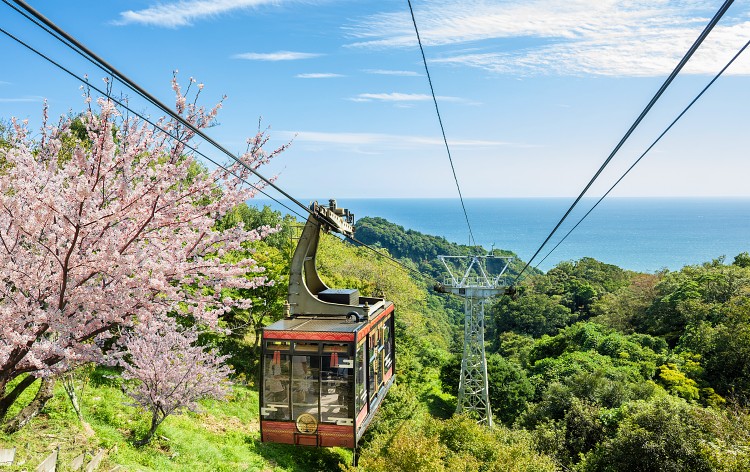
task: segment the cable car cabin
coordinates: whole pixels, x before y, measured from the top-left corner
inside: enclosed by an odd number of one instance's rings
[[[315,446],[338,446],[354,448],[394,380],[393,319],[393,303],[388,303],[369,319],[360,321],[340,318],[298,316],[280,321],[266,328],[263,335],[263,378],[261,394],[261,435],[263,441]]]
[[[336,208],[336,201],[332,200],[327,208],[314,203],[292,259],[288,300],[288,313],[286,317],[264,328],[262,342],[260,401],[261,441],[325,447],[336,446],[355,448],[395,379],[394,306],[392,302],[373,297],[361,297],[355,289],[329,289],[320,279],[315,268],[315,259],[321,229],[353,236],[353,215],[346,210]]]

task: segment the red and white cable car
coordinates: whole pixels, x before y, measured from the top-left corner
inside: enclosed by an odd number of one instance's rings
[[[313,446],[340,446],[354,449],[395,379],[394,306],[392,302],[373,297],[361,297],[356,289],[331,289],[324,284],[316,271],[315,262],[321,229],[353,237],[353,215],[347,210],[338,208],[332,199],[328,207],[311,204],[311,212],[296,248],[291,265],[287,317],[263,328],[260,397],[261,441]]]

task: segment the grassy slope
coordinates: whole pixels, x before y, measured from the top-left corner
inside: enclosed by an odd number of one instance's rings
[[[3,470],[32,470],[56,447],[60,448],[58,470],[68,470],[72,459],[82,453],[87,452],[87,462],[98,449],[106,449],[107,453],[99,471],[109,471],[117,465],[128,471],[235,471],[240,470],[263,471],[286,471],[337,470],[338,463],[349,464],[352,458],[348,451],[337,449],[296,448],[284,445],[259,443],[258,393],[246,387],[235,386],[232,396],[225,401],[203,401],[201,413],[188,413],[167,418],[157,431],[157,436],[151,444],[139,449],[133,447],[132,441],[148,429],[148,416],[129,405],[128,398],[115,386],[101,385],[86,387],[83,400],[83,413],[94,433],[87,433],[78,421],[62,389],[58,388],[54,397],[46,406],[41,415],[20,431],[10,436],[0,433],[0,448],[17,447],[15,466]]]

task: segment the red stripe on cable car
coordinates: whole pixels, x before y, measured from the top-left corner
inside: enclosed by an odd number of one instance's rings
[[[268,340],[312,340],[335,341],[354,341],[354,333],[326,332],[293,331],[277,331],[264,331],[263,339]]]
[[[346,447],[354,447],[354,433],[352,427],[326,424],[319,424],[317,434],[303,435],[298,433],[294,421],[261,421],[261,428],[264,441],[270,441],[289,444],[295,444],[295,439],[297,444],[315,446],[317,441],[317,445],[325,447],[335,446]]]

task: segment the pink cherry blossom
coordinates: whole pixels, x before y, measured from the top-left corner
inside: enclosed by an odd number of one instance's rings
[[[214,327],[229,303],[247,308],[250,300],[222,300],[218,288],[251,288],[270,283],[252,258],[230,264],[214,254],[239,248],[242,241],[257,240],[275,230],[271,228],[246,229],[241,226],[220,233],[214,229],[216,220],[238,204],[252,197],[256,191],[231,174],[251,178],[246,168],[234,162],[225,170],[195,173],[196,160],[187,145],[196,134],[174,120],[161,118],[159,125],[177,138],[171,137],[132,115],[123,115],[111,100],[99,99],[75,120],[63,118],[55,127],[46,121],[40,133],[29,132],[24,124],[13,121],[8,145],[0,146],[0,348],[0,406],[6,395],[6,383],[23,374],[45,377],[61,373],[82,362],[105,360],[98,346],[115,332],[135,325],[148,327],[153,320],[163,320],[167,312],[193,317],[202,326]],[[199,129],[212,124],[221,104],[207,110],[184,96],[174,78],[175,103],[181,115]],[[261,134],[239,159],[254,169],[283,151],[284,147],[268,153],[261,148],[268,138]]]
[[[135,443],[141,445],[149,442],[157,428],[165,418],[184,409],[195,411],[198,406],[196,400],[207,398],[223,398],[228,392],[228,376],[231,371],[223,362],[227,356],[220,356],[197,345],[198,335],[197,329],[175,330],[173,321],[167,318],[159,317],[151,320],[147,323],[138,324],[133,331],[125,335],[121,341],[127,348],[127,356],[119,355],[119,363],[123,368],[123,378],[129,382],[126,391],[135,401],[136,405],[148,411],[151,415],[151,427],[145,437]]]

